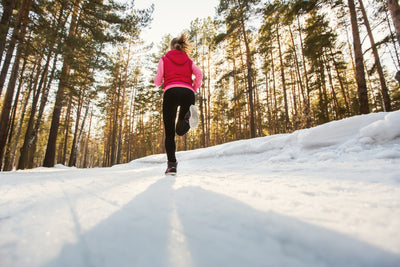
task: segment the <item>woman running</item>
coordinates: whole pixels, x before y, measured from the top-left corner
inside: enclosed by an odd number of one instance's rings
[[[189,129],[197,127],[199,121],[197,109],[195,105],[195,94],[201,85],[203,76],[201,71],[193,62],[188,55],[191,49],[191,45],[188,41],[186,35],[182,34],[179,38],[174,38],[171,42],[170,47],[170,51],[160,59],[156,76],[154,82],[157,87],[163,85],[164,89],[163,104],[163,119],[165,131],[165,146],[168,162],[168,166],[165,174],[172,175],[176,175],[177,169],[177,161],[175,155],[176,148],[175,139],[175,133],[181,136],[185,135]],[[176,120],[178,106],[180,106],[177,123]],[[195,77],[194,81],[192,78],[193,74]]]

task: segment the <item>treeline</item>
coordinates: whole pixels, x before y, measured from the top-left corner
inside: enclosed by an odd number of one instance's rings
[[[195,101],[200,110],[200,123],[198,128],[183,137],[177,137],[178,151],[210,146],[241,139],[289,132],[356,115],[374,112],[398,110],[400,106],[399,37],[400,29],[399,18],[399,6],[397,1],[327,1],[318,0],[308,1],[267,1],[253,0],[243,1],[220,1],[215,19],[195,19],[187,32],[195,46],[191,56],[203,72],[205,78]],[[149,148],[140,150],[140,156],[163,152],[161,135],[163,128],[161,120],[152,120],[141,126]],[[168,49],[171,36],[166,36],[153,60],[153,67]],[[148,114],[153,118],[161,118],[160,97],[156,95],[151,105],[159,106]],[[145,90],[151,92],[151,86]]]
[[[195,99],[201,115],[199,127],[184,137],[177,138],[177,150],[195,149],[241,139],[290,132],[358,114],[400,109],[400,94],[399,85],[394,76],[400,65],[400,7],[396,0],[347,1],[309,0],[280,1],[242,0],[221,0],[214,19],[195,19],[186,31],[194,45],[191,57],[203,71],[204,81]],[[0,131],[0,162],[2,170],[21,169],[42,166],[50,167],[57,163],[80,167],[110,166],[152,154],[163,153],[162,88],[155,88],[153,82],[159,58],[167,52],[172,36],[166,35],[152,55],[140,39],[140,31],[150,23],[153,6],[145,10],[136,10],[134,5],[111,1],[65,0],[3,0],[0,33],[1,74],[0,79],[1,110]]]
[[[41,166],[52,167],[56,162],[75,167],[79,158],[83,167],[99,165],[96,158],[97,150],[90,147],[89,143],[91,124],[94,104],[99,94],[96,82],[96,73],[109,69],[111,61],[105,51],[111,47],[138,38],[140,31],[150,22],[153,6],[146,10],[136,10],[131,5],[118,3],[114,1],[92,0],[3,0],[0,33],[1,74],[0,79],[1,108],[0,129],[0,166],[2,170],[21,169]]]

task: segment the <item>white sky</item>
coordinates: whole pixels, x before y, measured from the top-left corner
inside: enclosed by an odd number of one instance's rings
[[[215,15],[215,8],[219,5],[219,0],[135,0],[135,7],[139,9],[146,8],[150,6],[153,2],[155,5],[155,9],[153,13],[153,20],[149,29],[144,30],[142,37],[146,43],[154,42],[156,44],[161,41],[162,37],[170,33],[174,37],[178,36],[184,30],[190,28],[190,23],[197,18],[205,18],[209,16],[213,18]]]

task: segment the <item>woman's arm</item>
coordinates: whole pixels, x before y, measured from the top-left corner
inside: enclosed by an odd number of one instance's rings
[[[158,87],[160,87],[162,85],[164,73],[164,68],[163,59],[161,58],[158,64],[158,68],[156,76],[154,80],[154,84]]]
[[[192,71],[195,76],[194,82],[193,86],[195,91],[197,92],[198,88],[200,88],[202,82],[203,76],[202,72],[193,62],[192,67]]]

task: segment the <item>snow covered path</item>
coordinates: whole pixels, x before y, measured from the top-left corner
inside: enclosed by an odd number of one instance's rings
[[[205,149],[179,153],[178,177],[166,177],[162,175],[165,168],[165,155],[155,155],[114,167],[83,170],[59,166],[51,169],[40,168],[33,170],[0,174],[0,266],[208,266],[400,266],[400,130],[395,134],[391,131],[385,131],[385,125],[395,131],[400,112],[388,114],[382,113],[356,117],[293,133],[241,141]]]

